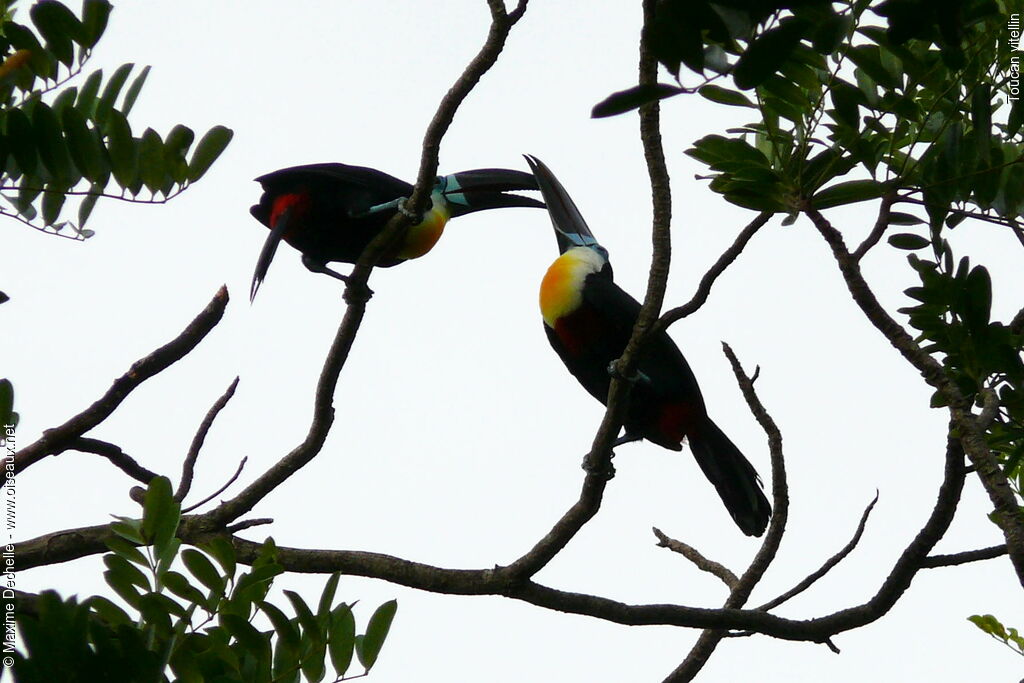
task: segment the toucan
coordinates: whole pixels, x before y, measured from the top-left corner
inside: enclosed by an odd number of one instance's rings
[[[539,301],[548,340],[565,365],[589,393],[603,403],[607,401],[613,362],[621,356],[630,338],[642,305],[614,282],[608,251],[598,243],[570,196],[549,169],[538,158],[527,156],[550,215],[560,254],[546,272],[541,283]],[[765,532],[772,511],[754,467],[708,415],[696,378],[680,350],[664,330],[648,339],[638,358],[624,422],[624,433],[612,446],[645,439],[670,450],[679,451],[685,438],[700,467],[717,491],[734,521],[746,535],[759,536]]]
[[[326,274],[344,281],[347,277],[327,267],[331,261],[355,263],[364,249],[396,212],[405,210],[402,202],[412,194],[412,185],[376,169],[337,163],[321,163],[281,169],[256,178],[264,190],[259,203],[251,207],[250,213],[271,231],[264,244],[255,269],[251,289],[251,301],[265,276],[281,239],[302,253],[302,262],[311,271]],[[388,267],[426,254],[439,239],[446,223],[451,218],[486,209],[512,207],[545,207],[537,199],[505,192],[538,189],[533,174],[505,169],[479,169],[437,177],[431,196],[431,203],[426,212],[406,233],[403,240],[376,264],[380,267]]]

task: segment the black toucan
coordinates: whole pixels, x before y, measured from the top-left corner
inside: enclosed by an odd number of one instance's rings
[[[599,245],[567,192],[547,167],[537,159],[527,156],[551,217],[561,255],[549,266],[540,288],[540,306],[548,339],[567,367],[589,393],[603,403],[607,400],[610,382],[610,364],[624,352],[642,305],[614,283],[607,250]],[[671,450],[681,451],[683,440],[687,438],[696,460],[717,491],[737,525],[746,535],[761,536],[766,529],[772,509],[762,490],[760,479],[750,462],[708,416],[696,378],[678,348],[665,331],[648,340],[639,358],[622,437],[614,445],[645,439]]]
[[[292,167],[271,172],[256,179],[264,189],[259,203],[251,207],[250,213],[271,231],[264,244],[255,269],[251,290],[252,299],[266,274],[280,240],[284,240],[303,254],[302,262],[309,270],[345,280],[344,276],[327,267],[329,261],[355,263],[366,246],[383,228],[412,192],[412,185],[375,169],[336,163],[323,163]],[[380,260],[377,266],[388,267],[426,254],[439,239],[447,221],[451,218],[486,209],[510,207],[544,207],[543,203],[533,198],[504,193],[517,190],[538,190],[532,174],[508,169],[479,169],[438,177],[431,196],[431,204],[422,218],[408,230],[402,243]]]

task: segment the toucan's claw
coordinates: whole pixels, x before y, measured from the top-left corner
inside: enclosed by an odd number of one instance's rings
[[[650,377],[641,371],[635,369],[632,374],[628,376],[620,372],[618,368],[618,360],[609,363],[607,370],[609,376],[620,379],[634,385],[638,383],[649,385],[651,384]]]
[[[585,456],[581,465],[582,469],[590,475],[598,476],[607,481],[615,477],[615,469],[610,459],[605,463],[598,462],[592,451]],[[609,458],[614,457],[614,453],[611,453]]]

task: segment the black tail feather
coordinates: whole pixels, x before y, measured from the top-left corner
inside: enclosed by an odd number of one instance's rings
[[[743,533],[750,536],[761,536],[765,530],[772,512],[770,503],[763,493],[759,476],[751,464],[725,434],[708,418],[698,431],[689,435],[690,447],[699,465],[718,493],[730,514]]]

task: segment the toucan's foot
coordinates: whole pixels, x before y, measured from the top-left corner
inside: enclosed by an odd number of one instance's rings
[[[398,212],[412,220],[414,224],[422,223],[423,216],[412,211],[407,208],[406,204],[409,198],[405,197],[398,200],[396,208],[397,208]]]
[[[631,375],[626,375],[620,372],[618,365],[618,359],[608,364],[607,371],[609,376],[623,380],[631,384],[635,384],[639,382],[650,383],[649,376],[635,369]]]
[[[615,469],[611,461],[614,456],[614,452],[610,452],[607,462],[599,462],[593,452],[589,452],[585,456],[581,465],[582,469],[591,475],[598,476],[606,480],[611,480],[615,475]]]
[[[348,278],[345,279],[347,285],[343,293],[343,298],[346,303],[351,304],[358,302],[367,302],[375,292],[364,283],[357,283]]]

